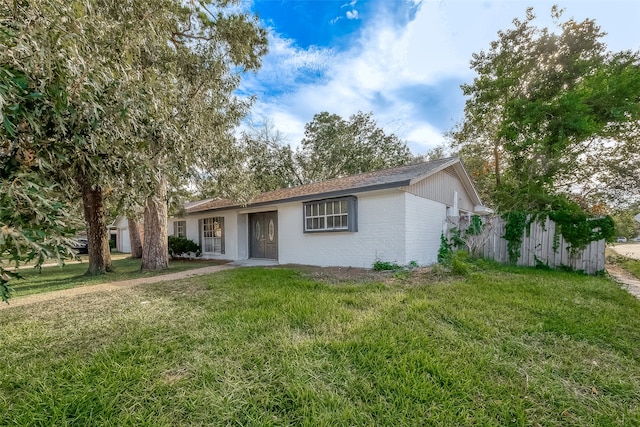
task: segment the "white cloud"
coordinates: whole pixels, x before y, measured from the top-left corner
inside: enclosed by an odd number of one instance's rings
[[[289,88],[274,99],[259,98],[253,112],[273,119],[275,124],[283,133],[288,134],[293,145],[297,145],[303,136],[305,123],[309,122],[316,113],[327,111],[346,117],[359,111],[371,111],[380,126],[406,140],[414,153],[420,154],[445,141],[441,131],[449,129],[461,114],[462,95],[460,89],[443,95],[457,99],[458,103],[446,104],[444,109],[456,105],[455,110],[441,112],[438,122],[418,108],[419,94],[406,94],[402,87],[439,87],[446,81],[468,81],[474,76],[468,66],[472,53],[488,48],[490,41],[496,39],[498,30],[510,28],[513,17],[523,17],[526,4],[518,0],[511,2],[464,2],[464,7],[458,2],[424,1],[413,20],[401,28],[387,10],[365,25],[349,51],[345,52],[314,48],[303,50],[295,47],[292,41],[272,35],[271,52],[259,79]],[[615,4],[619,7],[604,12],[588,2],[574,3],[570,2],[566,17],[575,16],[579,21],[586,17],[575,13],[584,3],[586,11],[601,24],[604,30],[617,33],[606,40],[609,45],[617,50],[625,48],[637,48],[640,32],[626,15],[618,18],[624,25],[622,30],[608,23],[625,8],[623,2]],[[299,85],[296,78],[301,70],[315,70],[323,74],[323,80]],[[546,4],[536,4],[536,11],[541,16],[548,16],[552,3]],[[342,6],[353,8],[355,1]],[[640,11],[640,6],[631,6],[635,11]],[[630,27],[636,36],[629,37]],[[540,21],[544,25],[551,25],[546,21]]]
[[[418,124],[414,123],[409,129],[408,133],[406,134],[406,138],[409,142],[410,147],[412,151],[421,153],[425,152],[430,148],[443,144],[446,140],[442,132],[434,127],[427,123]]]
[[[341,8],[350,7],[354,8],[357,3],[357,0],[354,0],[352,1],[341,5]]]
[[[256,94],[260,94],[264,90],[270,92],[274,90],[288,92],[297,90],[301,76],[305,73],[322,74],[330,67],[334,54],[333,50],[314,47],[305,50],[295,46],[293,40],[284,38],[273,32],[269,35],[269,53],[264,59],[258,76],[251,74],[245,76],[242,83],[243,91]]]
[[[260,73],[269,72],[277,78],[292,78],[300,63],[309,63],[322,69],[326,74],[326,81],[297,87],[295,92],[282,94],[276,102],[259,100],[252,113],[271,117],[281,131],[289,135],[292,144],[296,145],[303,138],[304,126],[316,113],[327,111],[346,117],[360,111],[373,111],[376,121],[389,132],[393,132],[410,143],[414,151],[421,152],[442,142],[442,137],[435,126],[429,123],[429,118],[415,116],[420,113],[413,110],[410,102],[390,95],[391,91],[412,83],[426,84],[436,83],[438,76],[447,75],[459,69],[459,61],[441,62],[430,65],[411,61],[412,56],[421,54],[414,47],[421,44],[415,40],[423,38],[419,17],[404,30],[399,32],[392,21],[380,18],[370,28],[365,28],[359,40],[350,51],[341,53],[312,49],[304,51],[294,48],[290,41],[274,37],[271,49],[274,59],[269,60],[276,70],[280,70],[282,64],[285,71],[271,71],[269,65]],[[437,40],[439,46],[444,42]]]
[[[353,9],[355,10],[347,11],[346,14],[346,18],[350,20],[359,19],[359,15],[357,10]]]

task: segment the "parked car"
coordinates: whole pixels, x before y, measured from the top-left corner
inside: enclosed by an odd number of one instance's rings
[[[632,237],[631,241],[638,242],[640,242],[640,236],[637,236],[633,238]]]
[[[618,243],[625,243],[627,242],[627,238],[625,237],[618,237],[617,240]]]
[[[77,243],[74,247],[75,250],[80,254],[88,254],[88,240],[85,238],[77,238]]]

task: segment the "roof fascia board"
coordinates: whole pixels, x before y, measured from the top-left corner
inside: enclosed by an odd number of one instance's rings
[[[455,164],[458,174],[461,176],[463,184],[472,198],[475,198],[475,205],[483,205],[482,201],[468,172],[466,168],[462,162],[459,162],[456,166]]]
[[[412,185],[425,179],[432,175],[449,167],[456,163],[460,163],[460,158],[454,158],[449,161],[443,164],[438,167],[431,170],[410,180],[409,185]]]
[[[189,208],[193,208],[203,204],[214,200],[213,198],[209,198],[209,199],[200,200],[200,201],[191,202],[191,206],[189,206]],[[187,209],[186,207],[185,209]]]
[[[331,191],[329,192],[319,193],[297,196],[276,200],[254,203],[250,203],[244,206],[240,205],[233,205],[203,210],[193,211],[187,211],[187,215],[195,215],[203,212],[239,209],[252,209],[256,207],[261,207],[272,206],[292,202],[331,198],[344,196],[356,193],[360,193],[378,190],[397,188],[409,185],[410,180],[404,180],[395,182],[356,188]]]

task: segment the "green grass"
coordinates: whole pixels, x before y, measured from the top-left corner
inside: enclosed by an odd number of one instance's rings
[[[0,311],[0,323],[4,325],[0,359],[0,425],[87,425],[150,426],[209,425],[259,426],[280,425],[332,426],[491,425],[640,426],[640,303],[606,278],[559,272],[485,266],[464,278],[425,283],[406,281],[388,285],[374,283],[330,284],[310,280],[288,269],[238,269],[172,283],[147,285],[109,293]]]
[[[640,280],[640,260],[635,260],[627,258],[623,260],[619,261],[619,265],[626,270],[630,272],[636,277]]]
[[[67,264],[63,266],[55,266],[45,267],[40,270],[36,269],[22,269],[18,271],[22,278],[9,281],[13,290],[12,297],[16,297],[82,286],[133,279],[178,272],[186,270],[220,264],[219,260],[203,261],[174,260],[170,261],[170,269],[156,272],[140,272],[141,260],[126,258],[113,260],[114,272],[98,276],[86,276],[87,264],[85,256],[85,262],[77,264]]]

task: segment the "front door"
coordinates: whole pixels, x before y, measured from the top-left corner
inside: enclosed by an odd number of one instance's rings
[[[250,214],[250,231],[249,235],[250,241],[250,258],[256,258],[278,259],[278,248],[277,244],[278,238],[278,228],[277,211],[269,212]]]

